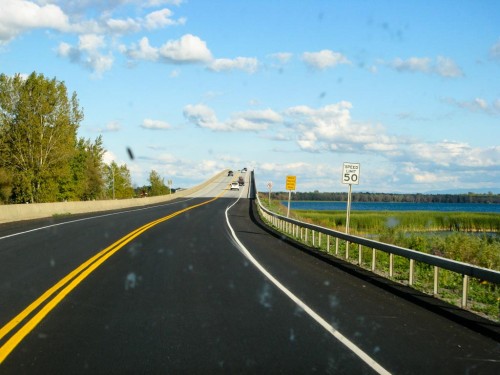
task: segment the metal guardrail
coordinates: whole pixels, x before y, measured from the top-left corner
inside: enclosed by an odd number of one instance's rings
[[[331,239],[335,239],[335,255],[339,254],[339,240],[345,241],[345,258],[349,260],[349,244],[358,244],[358,265],[362,264],[362,246],[372,249],[371,271],[375,271],[376,257],[376,251],[382,251],[389,254],[389,276],[393,277],[394,254],[409,259],[409,276],[408,285],[413,286],[415,279],[415,261],[425,263],[434,267],[434,281],[433,289],[434,295],[438,295],[440,269],[448,270],[462,275],[462,293],[461,304],[462,308],[467,307],[468,290],[470,277],[496,284],[500,284],[500,272],[429,254],[348,234],[283,216],[273,212],[264,207],[260,201],[254,180],[253,180],[258,209],[262,217],[273,226],[282,232],[289,235],[293,238],[304,240],[307,244],[310,230],[313,248],[316,240],[321,247],[321,234],[326,235],[326,251],[330,254],[334,253],[330,251]]]

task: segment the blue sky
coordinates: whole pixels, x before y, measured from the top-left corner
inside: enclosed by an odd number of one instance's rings
[[[86,116],[79,130],[79,136],[94,139],[102,133],[107,160],[129,165],[134,185],[143,186],[153,168],[176,187],[193,185],[224,169],[255,168],[259,190],[265,190],[267,181],[273,181],[275,191],[284,190],[286,175],[297,175],[297,191],[345,191],[348,186],[340,184],[343,161],[361,163],[360,182],[353,190],[377,192],[423,192],[454,189],[499,191],[500,185],[500,1],[354,1],[115,0],[0,0],[0,72],[10,75],[36,72],[64,81],[70,91],[76,91]],[[128,159],[127,146],[134,152],[134,160]]]

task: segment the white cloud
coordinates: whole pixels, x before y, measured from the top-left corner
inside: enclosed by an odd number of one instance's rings
[[[283,113],[287,117],[286,122],[288,126],[296,130],[297,134],[297,143],[302,150],[313,152],[327,151],[346,152],[350,152],[354,150],[375,148],[381,149],[381,143],[392,145],[396,140],[381,136],[382,127],[365,124],[355,123],[351,121],[350,110],[353,105],[345,100],[335,104],[330,104],[317,109],[306,106],[297,106],[288,108]],[[394,148],[386,145],[389,150]]]
[[[205,42],[198,37],[191,34],[187,34],[176,40],[170,40],[159,48],[159,55],[162,60],[172,63],[204,63],[212,60],[212,56],[210,51],[207,47]]]
[[[219,123],[215,113],[212,109],[205,105],[201,104],[195,105],[188,105],[185,107],[183,112],[185,117],[191,122],[200,127],[209,129],[214,130],[226,130],[224,124]]]
[[[116,132],[121,130],[121,127],[119,123],[115,121],[112,121],[108,123],[104,128],[98,129],[99,132]]]
[[[60,42],[57,51],[60,56],[69,58],[70,62],[77,63],[93,72],[94,76],[100,76],[104,72],[111,69],[114,60],[112,50],[118,43],[117,37],[129,33],[136,33],[145,29],[152,30],[186,23],[186,18],[173,19],[173,11],[165,8],[153,11],[142,16],[122,18],[111,17],[118,8],[132,5],[137,8],[137,13],[144,13],[144,8],[150,6],[158,6],[168,4],[179,5],[181,1],[171,1],[157,0],[147,3],[137,0],[112,0],[104,2],[95,0],[50,0],[1,0],[0,23],[0,44],[6,44],[19,35],[30,30],[40,28],[59,31],[64,34],[77,34],[79,42],[77,47],[65,41]],[[178,41],[172,41],[157,49],[148,45],[147,39],[143,39],[140,44],[129,49],[120,45],[119,50],[127,53],[129,57],[136,59],[147,59],[156,61],[161,58],[171,62],[206,62],[211,60],[211,55],[204,43],[198,38],[188,34],[183,37]],[[89,9],[96,11],[99,17],[88,18]]]
[[[104,39],[104,36],[100,35],[90,34],[87,35],[81,35],[79,38],[79,47],[78,45],[79,50],[84,51],[91,53],[96,51],[106,46]]]
[[[112,152],[108,150],[106,150],[103,155],[103,160],[104,164],[110,165],[112,162],[117,160],[117,156]]]
[[[120,47],[121,52],[131,59],[136,60],[161,61],[167,63],[179,64],[188,63],[205,63],[211,61],[212,58],[211,53],[207,47],[205,42],[198,37],[190,34],[186,34],[177,40],[172,40],[168,41],[159,48],[151,46],[147,37],[143,37],[138,44],[133,44],[128,48],[124,46]]]
[[[57,6],[52,4],[40,5],[32,1],[20,0],[2,0],[1,4],[0,19],[0,43],[7,43],[20,34],[30,29],[43,28],[47,28],[62,31],[68,30],[69,26],[68,16]]]
[[[475,168],[479,168],[500,167],[500,146],[482,149],[480,148],[474,148],[465,142],[449,141],[445,140],[437,143],[427,143],[417,142],[407,146],[407,153],[406,157],[413,162],[418,163],[426,164],[430,163],[436,166],[458,168],[456,167]]]
[[[400,72],[418,72],[428,74],[436,74],[442,77],[449,78],[455,78],[463,76],[464,74],[458,65],[451,59],[447,57],[438,56],[435,61],[428,57],[411,57],[405,60],[398,58],[387,64],[380,62]]]
[[[141,31],[141,24],[136,20],[130,18],[124,19],[115,19],[111,18],[107,20],[106,19],[105,24],[109,30],[113,33],[118,34],[124,34]]]
[[[428,73],[431,69],[431,59],[426,57],[424,58],[412,57],[404,61],[402,58],[397,58],[392,62],[391,67],[398,71],[421,72]]]
[[[171,125],[164,121],[158,120],[148,119],[144,119],[142,124],[140,126],[145,129],[156,130],[164,130],[171,129]]]
[[[183,24],[186,22],[186,18],[182,18],[178,20],[173,20],[172,18],[173,12],[165,8],[148,14],[145,18],[144,26],[149,30],[152,30],[162,28],[169,26]]]
[[[123,46],[120,48],[121,52],[128,56],[130,58],[134,60],[138,60],[157,61],[159,57],[159,53],[158,48],[152,47],[149,43],[148,37],[144,37],[140,40],[138,45],[133,44],[129,49]]]
[[[403,173],[410,176],[413,181],[418,184],[429,185],[431,186],[439,183],[453,184],[459,181],[457,175],[452,175],[440,172],[436,173],[435,172],[422,170],[413,163],[405,163],[404,167],[402,170]]]
[[[310,67],[314,69],[323,70],[329,68],[334,67],[340,64],[350,64],[350,61],[343,54],[329,50],[324,50],[317,52],[306,52],[302,54],[302,60]]]
[[[500,115],[500,99],[497,99],[490,104],[486,99],[482,98],[475,98],[471,100],[467,101],[458,101],[454,99],[448,98],[443,100],[444,102],[469,111],[483,113],[491,115]]]
[[[242,57],[238,57],[234,59],[216,59],[209,64],[208,68],[213,71],[219,72],[223,71],[240,70],[245,71],[249,73],[255,73],[258,68],[258,60],[255,58]]]
[[[97,35],[91,34],[89,35],[80,35],[79,40],[78,47],[74,47],[66,43],[61,42],[57,50],[59,56],[67,58],[73,63],[76,63],[81,65],[93,72],[96,77],[98,77],[104,72],[111,69],[114,59],[110,52],[106,56],[99,51],[106,46],[103,35]]]
[[[293,56],[293,54],[292,53],[284,52],[279,52],[269,55],[272,58],[276,60],[282,64],[284,64],[288,63]]]
[[[460,77],[464,75],[462,71],[455,62],[451,59],[446,57],[438,56],[434,69],[435,73],[443,77],[451,78]]]
[[[227,132],[242,131],[251,131],[255,132],[267,130],[270,125],[278,123],[282,121],[282,117],[277,113],[269,109],[265,110],[259,110],[243,112],[234,114],[227,120],[223,122],[218,120],[214,110],[203,104],[198,104],[196,105],[189,105],[184,108],[184,115],[188,121],[202,128],[209,129],[213,131],[223,131]]]
[[[276,112],[270,109],[264,110],[257,110],[242,112],[237,115],[238,116],[254,122],[273,123],[278,123],[283,121],[282,116]]]

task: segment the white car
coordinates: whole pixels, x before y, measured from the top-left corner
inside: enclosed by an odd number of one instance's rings
[[[230,188],[230,190],[239,190],[239,186],[238,182],[232,182]]]

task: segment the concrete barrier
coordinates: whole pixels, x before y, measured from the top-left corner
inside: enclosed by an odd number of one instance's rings
[[[96,212],[136,207],[165,202],[171,200],[187,196],[195,193],[226,174],[228,170],[224,170],[206,181],[196,186],[167,195],[150,197],[113,200],[81,201],[67,202],[42,203],[28,204],[22,204],[0,205],[0,224],[3,223],[24,220],[28,220],[61,215]]]

